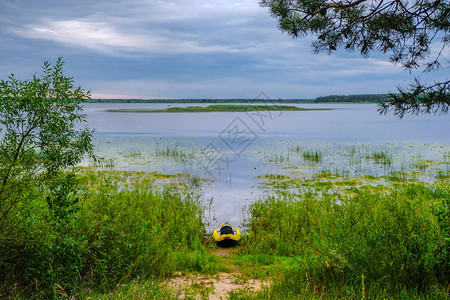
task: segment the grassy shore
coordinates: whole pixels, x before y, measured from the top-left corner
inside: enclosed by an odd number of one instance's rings
[[[363,188],[354,189],[353,195],[346,195],[334,192],[329,188],[296,194],[282,191],[259,201],[250,206],[249,234],[240,251],[244,254],[256,256],[261,255],[278,256],[294,258],[294,261],[280,272],[281,276],[271,288],[252,296],[248,294],[246,299],[313,299],[317,298],[350,299],[420,299],[424,298],[445,299],[449,296],[450,262],[450,234],[449,219],[450,189],[417,184],[406,183],[392,188],[388,188],[381,192]]]
[[[208,254],[204,245],[205,227],[202,219],[204,207],[196,196],[183,188],[183,196],[179,189],[168,184],[156,186],[153,181],[167,178],[154,173],[149,174],[83,170],[75,176],[71,173],[65,174],[63,184],[53,193],[45,187],[40,186],[28,191],[25,201],[15,209],[7,221],[11,226],[11,230],[0,235],[0,271],[0,298],[24,299],[35,298],[64,298],[72,296],[82,300],[90,293],[107,295],[109,291],[133,278],[142,277],[148,279],[160,280],[178,270],[210,272],[214,266],[214,257]],[[165,297],[170,292],[152,290],[152,295]]]
[[[237,112],[260,111],[304,111],[327,110],[331,109],[316,108],[318,109],[308,109],[285,105],[211,105],[206,107],[195,106],[181,107],[171,107],[164,109],[113,109],[105,110],[106,112],[135,113],[185,113],[208,112]]]
[[[67,172],[61,186],[51,192],[48,187],[37,186],[25,195],[26,199],[6,221],[11,224],[11,231],[1,234],[0,263],[0,297],[15,299],[43,298],[96,299],[206,299],[214,293],[219,280],[232,277],[233,288],[219,296],[231,299],[447,299],[450,295],[450,187],[447,169],[433,180],[423,182],[396,172],[387,178],[358,174],[351,177],[325,171],[312,177],[298,177],[296,173],[264,175],[264,186],[270,188],[265,195],[248,207],[246,225],[240,246],[224,254],[213,242],[205,230],[205,206],[189,186],[189,174],[170,174],[118,171],[98,167],[78,168],[76,175]],[[300,158],[315,165],[325,158],[319,150],[295,148],[290,152],[298,154]],[[376,151],[362,157],[384,167],[387,156],[390,164],[396,163],[387,151]],[[169,149],[161,149],[155,155],[179,157],[184,155]],[[266,283],[256,291],[248,284],[255,281]],[[446,153],[440,166],[450,166]],[[417,170],[430,171],[422,166]]]

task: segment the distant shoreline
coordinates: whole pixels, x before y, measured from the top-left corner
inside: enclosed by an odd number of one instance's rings
[[[275,104],[297,104],[314,103],[314,100],[290,99],[267,100],[247,99],[92,99],[84,102],[85,103],[154,103],[177,104],[235,104],[239,103],[258,104],[266,104],[270,105]]]
[[[211,112],[236,112],[259,111],[305,111],[328,110],[332,110],[328,108],[315,108],[309,109],[292,106],[282,105],[211,105],[206,107],[195,106],[181,107],[171,107],[163,109],[110,109],[104,110],[105,112],[122,113],[188,113]]]
[[[87,103],[154,103],[177,104],[193,104],[197,103],[210,104],[218,103],[223,104],[244,103],[253,104],[261,104],[261,103],[273,105],[278,104],[378,104],[384,102],[389,101],[390,97],[388,94],[362,94],[360,95],[333,95],[322,97],[318,97],[314,99],[280,99],[282,98],[274,99],[265,98],[259,99],[238,99],[240,98],[232,99],[195,99],[92,99],[84,102]]]

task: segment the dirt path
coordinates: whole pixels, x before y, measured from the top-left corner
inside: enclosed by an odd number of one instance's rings
[[[236,249],[237,248],[228,247],[230,248],[224,248],[218,247],[214,250],[213,254],[217,256],[229,256],[233,255]]]
[[[229,292],[242,290],[249,291],[256,291],[262,289],[265,283],[258,279],[247,279],[239,271],[239,266],[233,264],[229,265],[233,271],[227,273],[223,272],[213,275],[196,275],[192,274],[184,275],[180,275],[171,279],[168,283],[168,286],[176,291],[176,290],[180,291],[179,295],[181,299],[188,297],[193,297],[196,299],[205,299],[214,300],[227,299],[229,296]],[[213,254],[219,257],[224,258],[232,256],[235,252],[235,248],[218,248],[214,250]]]

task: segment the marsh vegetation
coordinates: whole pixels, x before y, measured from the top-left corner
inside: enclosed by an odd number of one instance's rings
[[[217,292],[212,285],[200,284],[219,278],[233,278],[232,288],[221,295],[230,299],[344,298],[348,299],[407,298],[444,298],[448,296],[450,233],[449,223],[450,187],[449,182],[450,166],[448,146],[305,143],[260,149],[260,157],[265,159],[269,169],[279,171],[260,175],[259,182],[264,194],[247,207],[247,216],[240,225],[245,232],[241,245],[225,255],[219,255],[207,231],[209,207],[201,197],[201,190],[209,178],[182,172],[169,173],[130,170],[135,166],[158,159],[165,165],[182,161],[185,166],[195,159],[195,152],[185,147],[164,146],[159,142],[149,151],[118,149],[103,158],[105,163],[86,162],[84,167],[78,167],[67,173],[73,183],[56,194],[42,193],[37,185],[30,190],[26,200],[8,220],[16,225],[10,236],[20,237],[20,244],[9,244],[22,257],[20,265],[15,264],[12,256],[2,268],[10,275],[4,278],[1,290],[22,299],[34,294],[41,297],[118,299],[179,298],[207,297]],[[27,266],[25,273],[15,273],[22,266]],[[260,281],[257,290],[252,283]],[[389,156],[389,165],[382,161]]]
[[[224,256],[219,254],[207,231],[211,206],[202,199],[202,191],[210,178],[185,172],[167,172],[132,170],[160,160],[162,166],[173,164],[188,166],[196,157],[195,151],[176,142],[165,145],[158,140],[150,148],[118,148],[104,157],[105,163],[86,162],[84,167],[77,167],[73,186],[56,198],[68,200],[48,202],[48,196],[30,189],[30,197],[13,217],[19,225],[16,230],[26,242],[33,235],[32,245],[25,242],[23,263],[33,267],[21,279],[34,278],[39,285],[23,289],[16,285],[15,296],[26,298],[29,293],[45,296],[111,299],[127,299],[208,297],[217,292],[213,286],[200,283],[231,277],[236,284],[220,295],[232,299],[344,298],[348,299],[407,298],[445,298],[448,293],[449,236],[450,166],[448,147],[444,145],[408,145],[305,143],[285,143],[263,147],[253,154],[265,159],[266,167],[258,180],[263,194],[247,207],[246,217],[240,225],[245,232],[241,245]],[[47,222],[62,208],[65,213],[52,222]],[[2,287],[12,287],[13,276]],[[113,140],[104,147],[118,147]],[[250,283],[260,281],[257,289]],[[59,203],[57,209],[47,203]],[[383,163],[388,156],[390,164]]]

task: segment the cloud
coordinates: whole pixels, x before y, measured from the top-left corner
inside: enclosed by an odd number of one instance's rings
[[[92,93],[91,96],[92,99],[136,99],[136,97],[131,96],[128,94],[124,94],[102,93]]]
[[[86,49],[103,54],[116,56],[125,55],[148,55],[173,53],[177,54],[192,53],[198,54],[219,53],[235,53],[245,51],[252,46],[256,31],[264,33],[264,28],[255,28],[255,21],[264,16],[266,20],[271,18],[257,4],[254,0],[211,0],[207,1],[201,0],[157,0],[153,1],[131,0],[125,2],[116,0],[106,1],[89,1],[81,0],[76,2],[76,9],[71,9],[63,2],[56,3],[50,7],[30,2],[21,10],[13,3],[8,4],[8,11],[17,10],[16,22],[11,21],[11,14],[5,15],[3,29],[21,38],[49,41],[76,49]],[[26,19],[23,10],[29,10],[30,16]]]
[[[180,0],[154,0],[150,1],[142,0],[130,0],[125,3],[120,0],[110,1],[99,4],[96,10],[97,14],[104,12],[109,16],[113,15],[119,17],[133,15],[133,19],[128,21],[133,22],[160,23],[191,22],[203,22],[206,20],[213,20],[222,23],[228,20],[233,23],[239,20],[246,20],[253,17],[259,16],[267,16],[267,11],[259,7],[256,0]]]
[[[12,73],[28,76],[39,70],[43,61],[54,62],[57,56],[64,56],[68,75],[75,77],[77,84],[93,91],[94,97],[125,98],[227,98],[254,97],[263,90],[273,97],[299,98],[338,93],[381,92],[395,90],[395,86],[413,79],[399,67],[390,63],[387,56],[373,55],[366,60],[357,53],[337,52],[330,56],[325,54],[313,55],[310,44],[313,38],[293,39],[279,31],[275,19],[271,17],[266,9],[258,6],[258,0],[115,0],[103,1],[81,0],[75,1],[23,0],[19,3],[11,0],[0,1],[0,40],[5,42],[0,44],[0,75]]]
[[[120,55],[121,52],[130,53],[130,52],[151,54],[154,53],[231,53],[239,51],[229,46],[223,45],[202,43],[195,40],[195,36],[191,34],[178,34],[165,30],[148,30],[146,34],[130,33],[115,27],[114,25],[103,22],[96,22],[80,20],[73,20],[57,21],[49,20],[39,24],[31,24],[19,29],[14,30],[15,33],[22,37],[33,39],[38,39],[47,40],[73,47],[85,48],[108,54]]]

